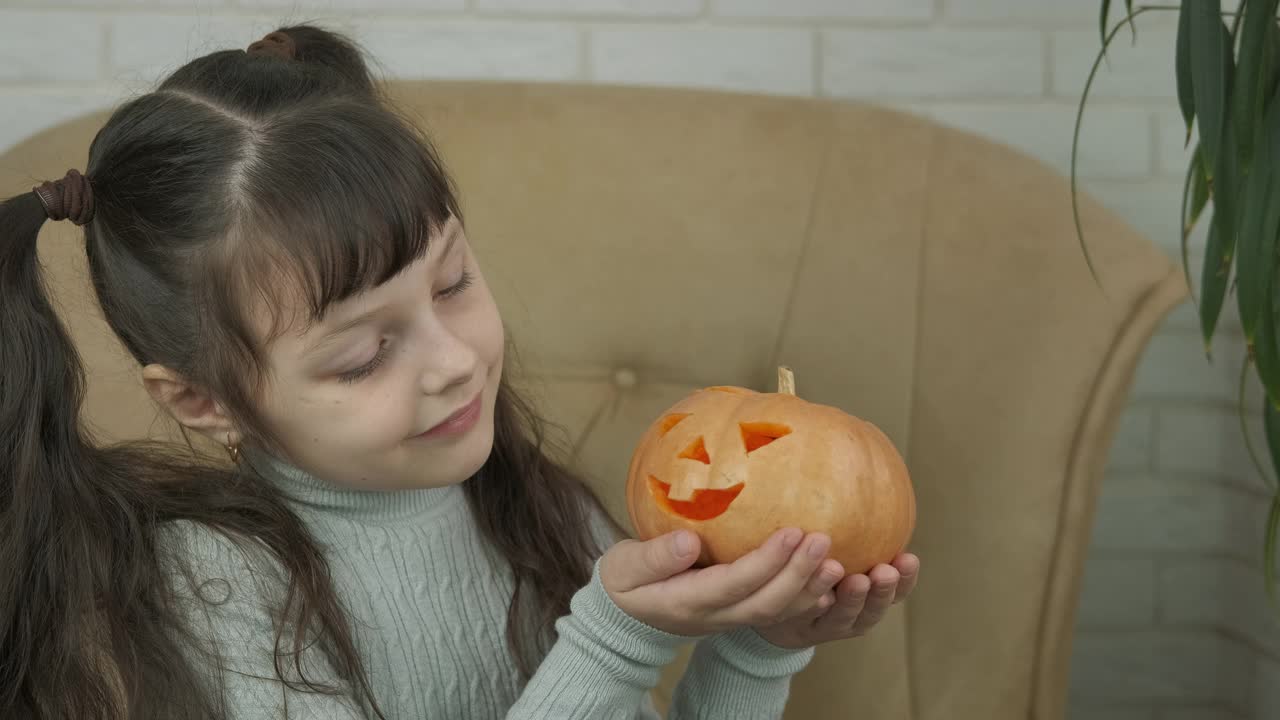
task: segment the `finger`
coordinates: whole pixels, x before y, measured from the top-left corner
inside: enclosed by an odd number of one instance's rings
[[[813,572],[806,587],[807,592],[816,597],[820,597],[831,590],[834,585],[844,577],[843,567],[837,560],[827,559]]]
[[[820,595],[813,602],[810,608],[783,622],[799,622],[808,621],[811,623],[822,616],[837,603],[835,591],[830,590]]]
[[[847,576],[837,587],[835,591],[836,602],[815,623],[815,630],[826,636],[836,636],[849,633],[865,604],[871,585],[870,579],[864,573]]]
[[[709,611],[714,611],[732,607],[750,597],[771,580],[786,566],[794,550],[804,536],[803,532],[794,528],[787,528],[776,532],[759,547],[731,563],[717,565],[674,579],[664,591],[679,595],[684,606]]]
[[[842,569],[837,561],[830,561],[834,567],[827,567],[824,561],[831,546],[830,536],[822,533],[814,533],[807,536],[804,541],[792,554],[786,566],[760,590],[727,612],[734,621],[750,625],[764,625],[777,623],[811,610],[814,604],[842,575]]]
[[[893,600],[900,576],[896,568],[889,565],[877,565],[870,574],[871,588],[867,596],[864,607],[854,622],[852,630],[855,635],[864,634],[880,622],[889,607],[893,604]]]
[[[601,564],[601,579],[611,592],[629,592],[639,587],[663,581],[689,568],[699,556],[700,542],[697,534],[684,530],[665,534],[644,542],[627,539],[616,544],[606,552]]]
[[[801,597],[797,602],[797,606],[787,619],[804,620],[815,620],[836,604],[836,595],[833,588],[844,576],[843,567],[838,561],[827,559],[814,572]]]
[[[900,574],[900,579],[897,586],[893,603],[897,603],[906,599],[915,588],[920,570],[920,559],[913,554],[905,553],[894,560],[892,564]]]

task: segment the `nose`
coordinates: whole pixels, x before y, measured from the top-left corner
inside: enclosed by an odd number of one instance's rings
[[[420,388],[425,395],[441,395],[458,386],[467,384],[475,374],[479,360],[477,353],[466,341],[441,324],[436,323],[428,337],[424,352],[425,362],[420,375]]]

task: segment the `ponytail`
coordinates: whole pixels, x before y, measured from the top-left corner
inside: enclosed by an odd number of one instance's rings
[[[35,191],[0,203],[0,458],[0,630],[0,715],[7,717],[41,716],[54,701],[36,688],[75,688],[57,701],[77,717],[92,718],[120,700],[103,667],[93,664],[95,635],[91,624],[95,603],[109,583],[112,567],[98,539],[110,525],[121,521],[126,501],[97,480],[105,458],[90,445],[78,419],[84,392],[84,374],[77,353],[50,303],[37,258],[37,236],[47,217],[46,205]]]

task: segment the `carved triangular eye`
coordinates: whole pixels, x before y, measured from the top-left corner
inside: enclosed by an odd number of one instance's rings
[[[696,460],[705,464],[710,464],[711,460],[705,448],[704,440],[702,436],[698,436],[687,448],[677,456],[680,458]]]
[[[790,428],[779,423],[757,422],[740,423],[740,428],[745,448],[748,454],[792,432]]]
[[[690,413],[675,413],[664,416],[659,424],[659,437],[663,436],[668,432],[676,425],[683,420],[689,417]]]

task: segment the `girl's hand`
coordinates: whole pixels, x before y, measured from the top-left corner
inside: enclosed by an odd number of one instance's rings
[[[840,582],[834,593],[828,593],[814,610],[774,624],[756,627],[757,633],[776,646],[794,649],[860,636],[871,630],[881,619],[890,606],[906,599],[915,587],[921,563],[915,554],[905,553],[894,559],[891,564],[879,564],[867,574],[848,575]],[[828,560],[815,575],[815,579],[827,571],[834,571],[828,586],[844,574],[837,562]]]
[[[829,538],[817,533],[806,536],[797,528],[781,529],[758,548],[734,562],[698,569],[690,569],[700,553],[700,541],[695,533],[680,530],[643,542],[629,539],[618,542],[603,555],[600,567],[601,581],[616,605],[630,616],[660,630],[676,635],[701,636],[745,626],[772,626],[784,620],[813,612],[835,580],[823,584],[812,580],[830,548]]]

